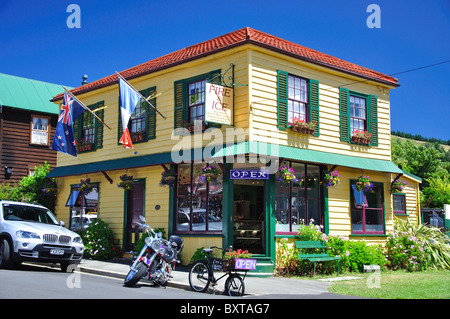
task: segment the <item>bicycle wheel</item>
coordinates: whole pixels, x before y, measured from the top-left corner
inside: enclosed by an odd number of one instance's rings
[[[245,291],[245,288],[244,281],[240,275],[235,273],[236,274],[230,274],[225,283],[225,292],[230,296],[243,296]]]
[[[192,290],[199,292],[205,292],[210,284],[210,273],[209,268],[206,262],[201,260],[199,260],[194,262],[189,271],[189,283]]]

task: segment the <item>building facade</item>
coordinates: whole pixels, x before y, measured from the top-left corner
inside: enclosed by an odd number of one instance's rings
[[[33,174],[35,167],[47,163],[54,167],[56,166],[57,156],[56,152],[50,149],[51,143],[55,129],[58,115],[58,106],[49,101],[56,95],[65,90],[59,85],[0,73],[0,182],[19,181],[25,176]]]
[[[243,29],[194,45],[126,70],[120,73],[155,106],[159,114],[147,103],[139,104],[128,123],[135,149],[124,149],[119,142],[121,132],[118,79],[115,74],[71,90],[78,98],[93,109],[111,129],[104,127],[94,118],[80,118],[74,126],[79,145],[78,159],[59,152],[57,167],[48,176],[58,178],[57,216],[69,225],[74,208],[68,199],[81,180],[89,178],[95,187],[86,209],[97,212],[113,229],[127,250],[132,249],[138,230],[134,223],[142,213],[153,228],[162,227],[170,234],[178,234],[186,240],[182,260],[185,265],[197,248],[213,246],[247,249],[263,263],[274,263],[278,238],[294,237],[302,224],[311,222],[322,226],[325,233],[382,243],[392,228],[395,216],[419,222],[418,177],[406,174],[391,162],[390,110],[389,91],[398,86],[397,79],[250,28]],[[132,176],[133,190],[127,190],[117,185],[125,175]],[[371,190],[359,190],[359,176],[370,177]],[[335,187],[324,180],[327,174],[339,174],[339,182]],[[408,182],[402,192],[393,192],[394,181]],[[161,183],[161,176],[173,172],[177,178],[173,181]],[[221,173],[211,177],[205,173],[208,164]],[[216,107],[214,124],[207,113]],[[293,173],[296,179],[290,180],[289,174],[282,174],[282,170]],[[63,98],[59,94],[53,101],[60,104]]]

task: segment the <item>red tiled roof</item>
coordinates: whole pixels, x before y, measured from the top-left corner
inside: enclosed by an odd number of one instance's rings
[[[120,72],[121,75],[127,79],[131,79],[167,68],[241,45],[249,43],[275,51],[306,61],[358,76],[378,82],[394,86],[398,86],[397,79],[392,77],[334,57],[305,47],[254,29],[246,27],[204,42],[199,43],[160,57],[128,69]],[[117,83],[117,75],[114,74],[73,89],[71,92],[75,94],[79,94]],[[54,101],[62,99],[62,94],[54,97]]]

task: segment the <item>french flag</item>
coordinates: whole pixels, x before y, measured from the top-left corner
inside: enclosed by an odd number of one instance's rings
[[[133,148],[131,137],[128,128],[128,124],[130,117],[138,103],[141,103],[141,96],[130,86],[126,80],[124,80],[119,74],[119,91],[121,107],[121,117],[123,129],[123,134],[120,139],[118,143],[122,143],[125,148]]]

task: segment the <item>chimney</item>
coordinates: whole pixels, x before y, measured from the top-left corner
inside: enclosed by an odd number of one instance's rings
[[[82,77],[83,82],[82,80],[81,84],[84,85],[88,83],[87,81],[86,81],[88,77],[87,73],[86,75],[85,73]]]

